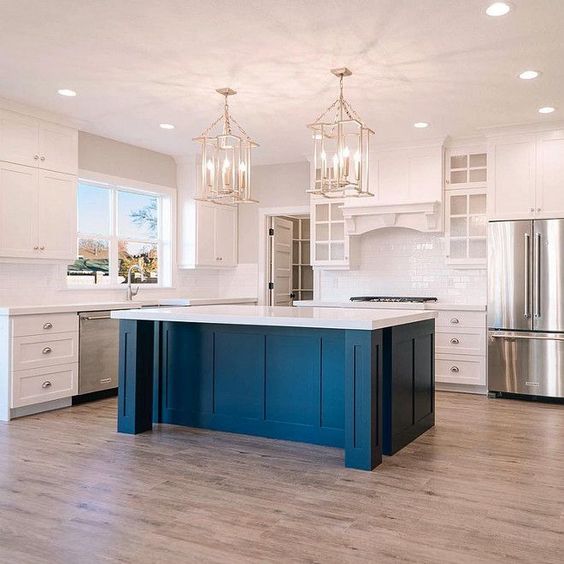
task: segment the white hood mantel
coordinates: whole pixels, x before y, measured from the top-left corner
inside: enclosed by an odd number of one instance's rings
[[[344,204],[342,209],[345,222],[346,231],[348,235],[360,235],[377,229],[393,227],[399,227],[408,228],[423,232],[438,232],[442,229],[441,214],[441,201],[435,201],[412,203],[380,204],[373,204],[359,205],[358,199],[356,205]]]

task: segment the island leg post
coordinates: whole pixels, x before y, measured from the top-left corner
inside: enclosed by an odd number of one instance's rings
[[[345,332],[346,359],[345,380],[345,466],[351,468],[371,470],[381,463],[382,459],[382,331],[360,331],[353,330]]]
[[[119,362],[118,413],[118,432],[132,434],[141,433],[152,429],[153,391],[153,381],[154,323],[150,321],[120,320]]]

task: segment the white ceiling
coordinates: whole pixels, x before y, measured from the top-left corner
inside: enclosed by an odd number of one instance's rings
[[[402,143],[444,136],[472,136],[478,127],[564,119],[564,0],[511,0],[515,10],[503,18],[486,17],[487,0],[0,0],[0,96],[76,118],[87,131],[174,155],[195,152],[191,139],[220,114],[222,101],[214,88],[230,86],[240,92],[232,101],[232,114],[261,145],[255,155],[260,162],[289,162],[303,159],[310,149],[311,136],[305,126],[337,97],[337,79],[328,73],[331,67],[348,65],[354,73],[345,83],[345,94],[375,132],[377,143]],[[541,69],[543,76],[532,82],[515,78],[524,69]],[[561,108],[549,116],[541,116],[535,111],[544,104]],[[61,87],[77,90],[77,98],[63,98],[55,92]],[[414,121],[428,121],[433,125],[425,131],[412,128]],[[162,121],[176,124],[174,132],[159,129]]]

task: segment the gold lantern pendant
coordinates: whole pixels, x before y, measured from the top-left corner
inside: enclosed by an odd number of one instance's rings
[[[258,203],[251,198],[251,150],[258,146],[238,123],[229,113],[228,97],[237,94],[230,87],[215,90],[224,97],[224,110],[221,116],[216,120],[194,140],[202,145],[199,190],[199,199],[227,204]]]
[[[307,192],[331,198],[374,196],[369,190],[369,139],[374,133],[362,120],[343,95],[343,78],[353,74],[347,67],[330,70],[340,81],[340,93],[338,99],[330,106],[308,127],[313,130],[314,152],[314,168],[315,174],[312,187]]]

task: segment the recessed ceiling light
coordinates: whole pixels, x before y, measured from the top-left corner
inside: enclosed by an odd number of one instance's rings
[[[508,3],[504,2],[494,2],[486,8],[486,13],[488,16],[495,17],[503,16],[510,12],[511,7]]]
[[[519,78],[523,79],[524,80],[529,80],[534,79],[540,76],[541,73],[539,71],[531,70],[528,70],[524,71],[519,74]]]
[[[554,112],[556,108],[549,106],[545,106],[547,107],[542,107],[538,109],[538,112],[542,114],[549,114]]]
[[[160,126],[160,128],[168,130],[171,130],[175,128],[176,127],[172,124],[166,123],[161,123]]]
[[[60,89],[57,91],[59,95],[69,97],[74,97],[78,94],[73,90],[69,89]]]
[[[429,127],[430,124],[427,122],[417,122],[412,125],[416,128],[420,128],[421,129]]]

